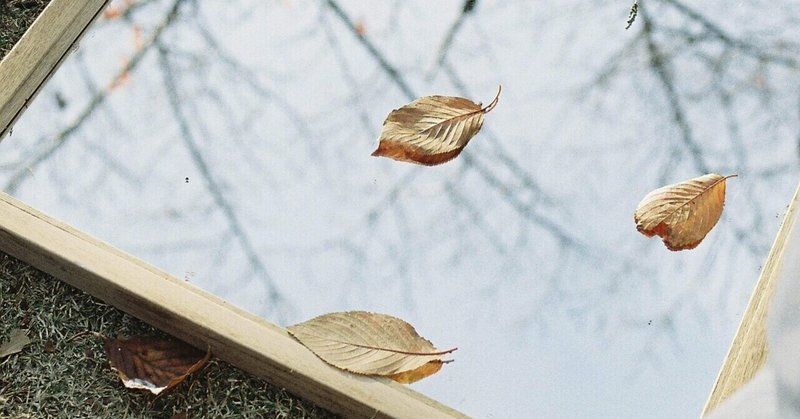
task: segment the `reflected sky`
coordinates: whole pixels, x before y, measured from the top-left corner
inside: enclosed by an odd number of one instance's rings
[[[800,6],[788,1],[773,5],[783,13],[767,13],[760,3],[648,1],[629,31],[624,29],[629,3],[481,1],[466,15],[461,1],[356,2],[264,1],[210,2],[155,0],[111,4],[128,12],[99,20],[1,144],[0,183],[22,200],[274,322],[287,325],[330,311],[361,309],[388,313],[405,319],[439,347],[459,347],[453,364],[412,387],[475,417],[694,417],[700,413],[795,186],[798,172],[798,24]],[[504,92],[482,129],[457,159],[437,167],[423,167],[370,156],[387,113],[416,97],[433,94],[456,95],[487,104],[501,83]],[[728,181],[726,205],[720,222],[697,249],[671,253],[656,239],[643,238],[635,229],[632,213],[640,199],[655,187],[702,175],[705,171],[740,175]]]

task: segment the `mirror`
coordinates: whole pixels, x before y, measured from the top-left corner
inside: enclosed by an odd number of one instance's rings
[[[790,34],[800,13],[789,1],[764,9],[756,2],[691,4],[676,0],[646,2],[626,31],[627,6],[616,2],[478,2],[234,1],[143,0],[114,1],[2,142],[0,181],[5,191],[44,211],[284,327],[330,311],[369,310],[401,317],[441,348],[458,347],[452,363],[412,388],[475,417],[688,417],[700,413],[792,194],[798,174],[798,46]],[[449,94],[488,104],[500,83],[504,92],[483,127],[458,158],[429,168],[372,156],[386,114],[420,96]],[[652,189],[712,172],[740,175],[729,180],[725,208],[719,223],[696,249],[674,252],[637,232],[632,216],[638,202]]]

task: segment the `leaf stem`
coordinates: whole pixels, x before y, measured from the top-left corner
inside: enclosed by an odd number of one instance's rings
[[[497,93],[493,100],[485,107],[484,107],[481,111],[485,113],[491,112],[497,104],[498,103],[500,94],[502,90],[502,86],[500,85],[499,84]]]
[[[336,342],[342,343],[362,348],[374,350],[381,351],[396,353],[405,355],[420,356],[428,356],[443,355],[451,353],[457,350],[459,348],[455,347],[447,350],[430,352],[422,352],[406,351],[398,349],[386,348],[379,347],[368,345],[359,344],[334,340]]]

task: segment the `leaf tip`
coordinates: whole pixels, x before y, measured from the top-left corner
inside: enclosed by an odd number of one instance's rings
[[[663,241],[668,250],[675,252],[685,250],[690,250],[696,248],[702,241],[702,239],[700,240],[678,245],[671,243],[665,238]]]

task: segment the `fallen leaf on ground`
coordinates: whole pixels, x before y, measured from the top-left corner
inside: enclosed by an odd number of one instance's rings
[[[723,209],[727,179],[736,175],[724,177],[718,174],[712,173],[674,184],[665,186],[655,190],[646,195],[639,204],[634,216],[638,231],[649,237],[656,235],[660,236],[668,249],[675,251],[695,248],[705,237],[718,221]]]
[[[290,334],[324,361],[337,368],[360,374],[385,376],[402,383],[409,383],[422,379],[439,371],[443,363],[442,356],[457,349],[442,351],[436,349],[431,342],[418,335],[413,326],[402,320],[389,315],[359,311],[326,313],[325,314],[287,328]]]
[[[406,105],[389,113],[383,124],[378,147],[371,155],[388,157],[396,160],[428,165],[437,165],[448,161],[458,156],[473,136],[481,129],[485,114],[491,111],[497,105],[501,89],[499,88],[496,96],[488,106],[484,107],[465,98],[445,96],[428,96],[417,99]]]
[[[0,359],[19,352],[31,342],[27,335],[27,330],[15,329],[10,332],[8,340],[0,345]]]
[[[114,339],[102,335],[105,350],[112,368],[116,371],[125,386],[129,388],[145,389],[157,395],[164,391],[172,388],[181,382],[190,374],[202,368],[211,356],[210,350],[204,352],[177,339],[145,336]]]

